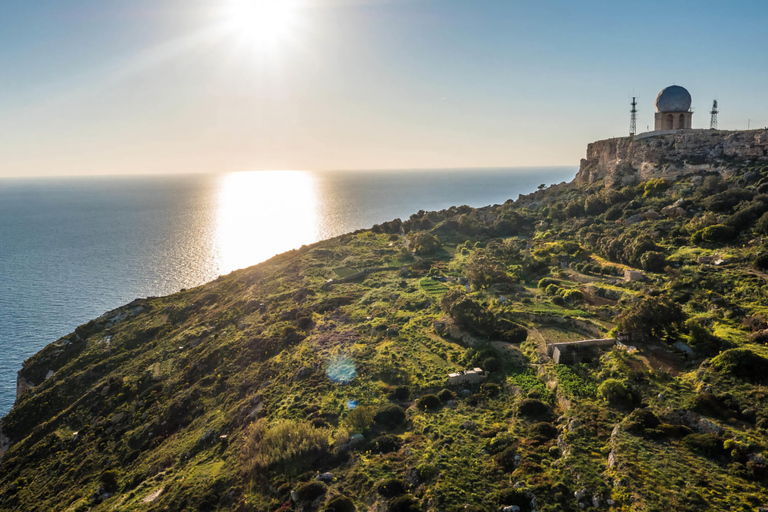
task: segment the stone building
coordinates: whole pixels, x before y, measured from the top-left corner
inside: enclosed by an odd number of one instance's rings
[[[677,130],[684,129],[692,129],[691,95],[684,87],[673,85],[663,89],[657,96],[655,104],[657,111],[655,114],[655,131]]]

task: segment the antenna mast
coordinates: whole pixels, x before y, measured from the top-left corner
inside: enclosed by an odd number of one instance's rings
[[[630,137],[634,137],[636,134],[636,117],[637,111],[636,106],[637,104],[635,96],[634,98],[633,96],[631,105],[632,105],[631,113],[630,132]]]
[[[713,103],[712,111],[710,112],[711,116],[711,118],[710,129],[715,130],[717,129],[718,125],[717,114],[718,116],[718,104],[717,100],[714,100]]]

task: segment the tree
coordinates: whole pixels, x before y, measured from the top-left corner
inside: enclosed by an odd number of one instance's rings
[[[626,309],[617,317],[617,322],[621,330],[638,331],[649,333],[655,336],[661,336],[671,334],[685,320],[685,316],[680,306],[665,296],[645,298]]]
[[[649,272],[662,272],[666,265],[666,258],[663,253],[656,251],[648,251],[643,254],[640,259],[640,262],[643,269]]]
[[[483,289],[488,287],[493,284],[500,283],[512,284],[512,278],[506,273],[506,269],[504,265],[498,261],[489,257],[485,251],[473,251],[464,268],[464,273],[474,288],[479,289]]]
[[[419,256],[431,255],[442,247],[440,240],[435,236],[426,232],[418,232],[413,238],[411,243],[415,254]]]

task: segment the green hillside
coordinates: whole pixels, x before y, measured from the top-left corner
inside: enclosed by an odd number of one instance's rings
[[[0,510],[56,510],[417,511],[495,511],[514,506],[523,511],[574,511],[597,506],[619,511],[752,510],[768,505],[768,390],[768,245],[768,168],[730,161],[724,172],[667,181],[656,179],[609,190],[602,184],[560,184],[497,206],[478,209],[462,206],[438,212],[426,212],[292,251],[205,285],[166,297],[141,299],[85,324],[28,360],[19,375],[33,387],[3,420],[2,432],[13,443],[0,464]],[[633,341],[586,356],[578,365],[556,365],[548,354],[547,344],[615,336],[617,332],[633,332]],[[449,385],[447,374],[479,367],[488,374],[477,382]],[[641,270],[645,279],[626,282],[628,270]]]

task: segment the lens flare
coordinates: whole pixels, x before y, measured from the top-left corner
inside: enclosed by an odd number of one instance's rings
[[[356,375],[356,367],[354,361],[347,356],[342,355],[331,358],[326,365],[326,374],[331,381],[336,383],[343,384],[351,382]]]

